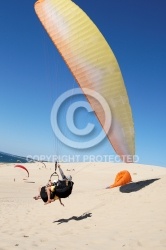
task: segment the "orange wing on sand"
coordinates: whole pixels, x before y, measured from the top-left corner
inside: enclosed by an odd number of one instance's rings
[[[114,184],[113,184],[109,187],[111,188],[124,185],[132,181],[132,179],[130,173],[126,170],[122,170],[124,171],[119,172],[116,176]]]

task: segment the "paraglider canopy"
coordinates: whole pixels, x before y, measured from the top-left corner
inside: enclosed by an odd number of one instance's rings
[[[29,172],[27,168],[21,165],[16,165],[15,168],[20,168],[26,171],[28,175],[29,178]]]
[[[75,3],[69,0],[44,0],[38,0],[35,4],[35,11],[45,29],[67,65],[86,97],[115,151],[121,158],[125,162],[132,162],[135,152],[134,131],[134,127],[131,109],[126,89],[120,69],[120,68],[113,52],[104,37],[96,26],[83,10],[78,7]],[[112,116],[111,129],[109,129],[109,120],[104,113],[102,107],[88,94],[93,92],[98,93],[106,102],[111,110]]]
[[[130,174],[127,170],[123,170],[119,172],[116,176],[114,183],[107,188],[112,188],[125,185],[131,182],[132,180],[132,178]]]

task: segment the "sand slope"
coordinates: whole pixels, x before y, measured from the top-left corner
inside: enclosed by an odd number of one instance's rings
[[[41,163],[22,164],[27,167],[30,173],[29,179],[23,180],[26,176],[24,172],[14,168],[14,164],[0,164],[0,174],[1,178],[0,185],[0,240],[0,250],[17,249],[25,250],[32,249],[48,250],[61,249],[87,249],[91,250],[106,249],[118,250],[120,249],[135,250],[140,249],[151,250],[155,249],[160,250],[166,250],[166,196],[165,192],[166,186],[166,168],[134,164],[96,163],[85,163],[63,164],[61,166],[65,173],[73,175],[74,187],[73,193],[69,198],[63,199],[65,207],[61,206],[58,201],[45,206],[41,200],[36,201],[31,198],[37,194],[38,186],[46,184],[51,174],[54,170],[54,165],[47,162],[46,167]],[[132,177],[133,182],[125,186],[112,189],[104,189],[108,186],[113,183],[116,175],[120,170],[128,170]]]

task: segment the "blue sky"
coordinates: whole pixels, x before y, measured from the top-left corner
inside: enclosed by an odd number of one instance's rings
[[[115,155],[110,143],[105,139],[101,144],[94,148],[82,151],[66,147],[56,139],[52,130],[50,120],[51,109],[56,99],[65,91],[78,86],[61,57],[47,35],[37,17],[34,10],[34,5],[35,1],[30,0],[26,1],[10,1],[2,1],[0,11],[0,26],[1,30],[0,57],[0,151],[24,156],[31,155],[54,155],[73,154],[78,155],[97,154]],[[73,1],[84,10],[98,27],[106,39],[113,51],[118,61],[124,80],[128,94],[132,110],[135,129],[135,137],[136,153],[139,157],[139,163],[166,166],[165,150],[166,146],[166,100],[165,96],[166,90],[166,50],[165,46],[166,42],[166,4],[165,0],[144,1],[120,0],[105,0],[107,1],[95,0],[88,1],[82,0]],[[76,125],[86,127],[86,118],[96,123],[95,117],[88,117],[83,110],[81,116],[81,124]],[[98,129],[101,127],[96,124]]]

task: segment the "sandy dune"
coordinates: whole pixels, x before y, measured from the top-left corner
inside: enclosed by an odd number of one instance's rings
[[[129,250],[135,250],[139,249],[150,250],[166,250],[166,217],[165,213],[166,209],[166,168],[135,164],[95,163],[83,163],[61,164],[62,168],[66,174],[70,174],[73,176],[74,186],[73,194],[68,198],[64,199],[65,208],[57,201],[46,206],[41,200],[35,201],[32,197],[37,194],[38,187],[46,184],[50,176],[54,171],[54,164],[47,162],[46,167],[41,163],[35,163],[23,164],[30,171],[30,176],[27,180],[23,180],[26,176],[26,172],[22,170],[14,168],[14,164],[0,164],[0,215],[0,240],[0,250],[18,249],[25,250],[31,249],[50,250],[71,250],[83,249],[92,250],[103,250],[107,249],[116,250],[124,249]],[[110,189],[104,189],[108,186],[113,183],[116,175],[120,170],[128,170],[132,177],[133,182],[121,187]]]

